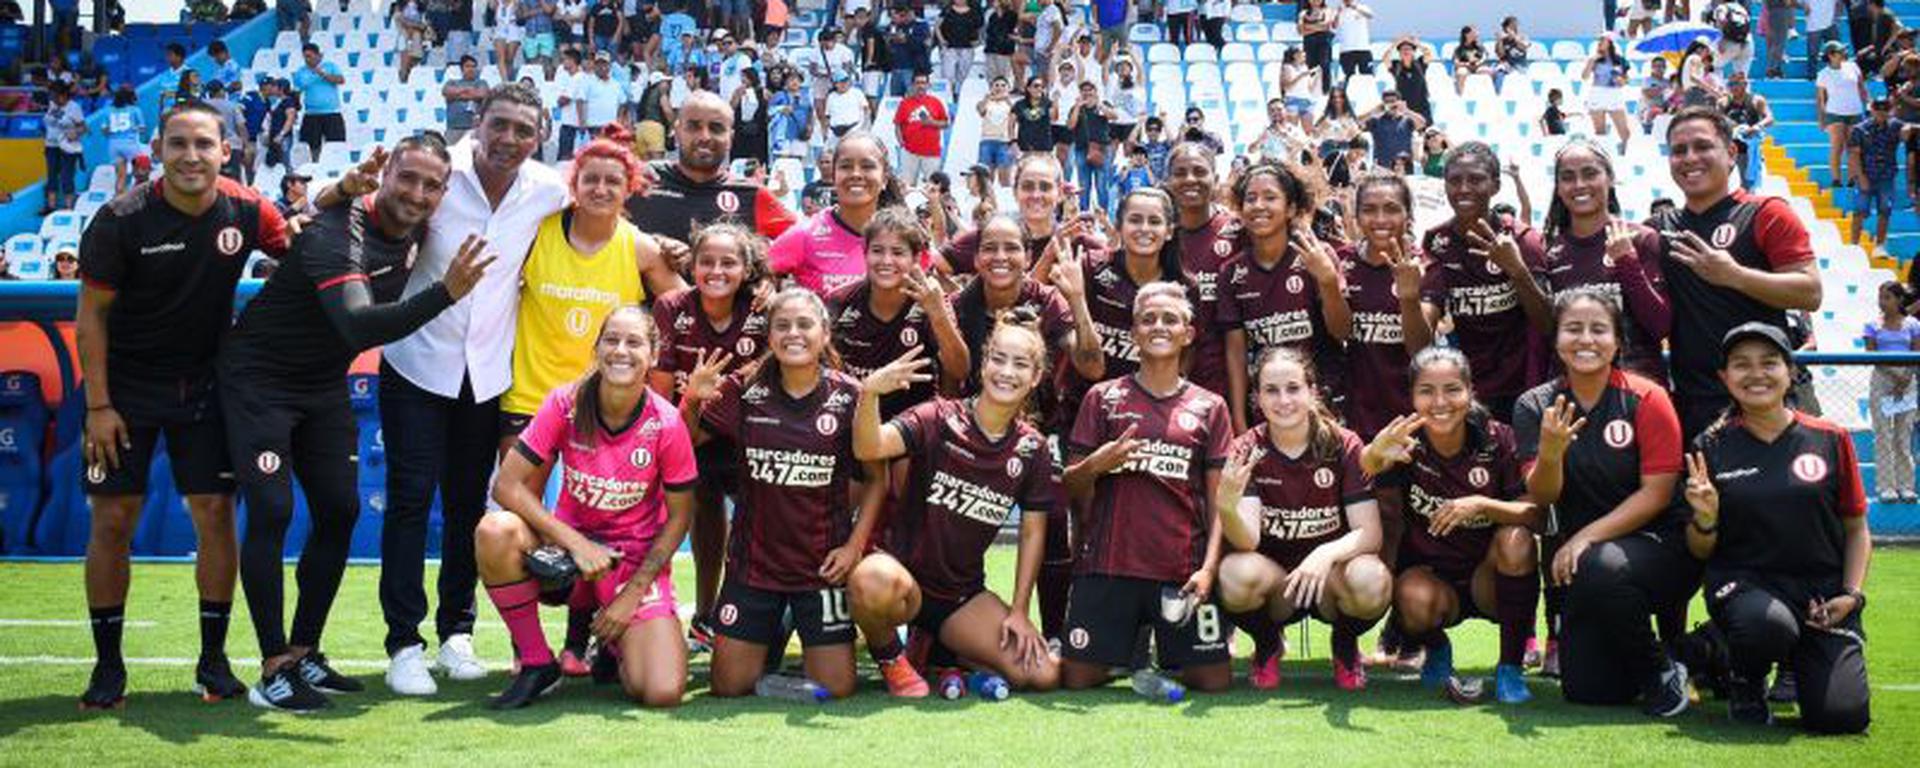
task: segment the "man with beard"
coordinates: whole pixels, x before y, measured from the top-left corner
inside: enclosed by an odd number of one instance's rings
[[[655,161],[649,168],[655,179],[648,195],[630,197],[627,203],[628,218],[643,231],[686,244],[694,227],[724,218],[738,221],[770,240],[794,224],[797,218],[770,192],[750,179],[732,177],[727,170],[733,131],[733,111],[728,102],[710,91],[698,91],[690,95],[674,117],[674,136],[680,152],[676,161]]]

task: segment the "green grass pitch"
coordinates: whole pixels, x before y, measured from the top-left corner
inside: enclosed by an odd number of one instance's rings
[[[81,714],[75,706],[91,657],[79,565],[0,563],[0,766],[325,765],[887,765],[1402,765],[1695,765],[1699,766],[1912,765],[1920,745],[1920,551],[1885,548],[1875,554],[1867,619],[1874,723],[1867,737],[1808,737],[1791,726],[1791,707],[1779,709],[1783,725],[1767,729],[1734,726],[1714,699],[1672,721],[1652,721],[1631,709],[1592,709],[1564,704],[1552,680],[1532,680],[1536,700],[1530,705],[1459,707],[1411,682],[1376,669],[1368,690],[1353,695],[1334,688],[1326,655],[1326,627],[1315,625],[1304,653],[1297,628],[1279,691],[1258,693],[1244,686],[1245,643],[1237,656],[1235,690],[1170,707],[1144,702],[1119,683],[1101,691],[1016,696],[1006,703],[889,700],[868,664],[859,696],[817,707],[758,700],[721,701],[705,695],[705,657],[695,657],[688,701],[676,711],[641,711],[610,688],[572,680],[531,709],[500,714],[484,708],[485,697],[505,686],[504,671],[474,683],[442,683],[438,697],[405,700],[388,694],[380,677],[382,628],[373,567],[352,567],[329,626],[326,649],[340,667],[369,684],[368,693],[337,696],[331,712],[302,717],[259,710],[239,701],[208,705],[186,692],[197,647],[196,599],[189,566],[137,564],[126,633],[132,691],[124,711]],[[1493,625],[1471,621],[1453,634],[1462,673],[1488,674],[1497,648]],[[505,632],[483,597],[478,647],[489,664],[505,666]],[[237,606],[228,650],[238,660],[256,655],[244,608]],[[998,590],[1010,581],[1012,550],[997,547],[988,561]],[[676,573],[683,595],[690,595],[691,566],[683,560]],[[547,628],[556,639],[564,626],[559,613],[548,613]],[[243,679],[257,676],[251,661],[235,663]]]

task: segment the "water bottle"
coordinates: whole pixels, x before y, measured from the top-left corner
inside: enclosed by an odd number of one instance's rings
[[[941,698],[947,700],[957,700],[965,696],[968,686],[965,678],[958,670],[948,669],[941,671],[938,678],[937,689]]]
[[[825,688],[806,678],[786,675],[769,674],[761,677],[754,687],[756,696],[809,703],[823,703],[832,697]]]
[[[1184,686],[1149,669],[1142,669],[1133,673],[1131,680],[1131,687],[1139,695],[1152,700],[1177,703],[1183,700],[1186,692]]]
[[[975,672],[967,677],[968,688],[973,694],[986,701],[995,702],[1006,700],[1010,695],[1010,687],[1007,681],[1000,675],[990,672]]]

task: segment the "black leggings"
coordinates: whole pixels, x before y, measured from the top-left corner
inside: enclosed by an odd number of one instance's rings
[[[247,518],[241,552],[240,575],[263,659],[286,653],[288,647],[317,648],[342,580],[359,511],[357,464],[357,430],[342,376],[321,387],[290,387],[245,373],[229,375],[223,365],[222,399],[232,459]],[[283,559],[287,529],[294,516],[293,484],[296,473],[306,497],[312,526],[301,552],[295,578],[299,589],[290,639],[284,628]]]
[[[1811,731],[1831,733],[1857,733],[1865,730],[1870,722],[1869,693],[1860,610],[1852,613],[1839,627],[1826,631],[1805,625],[1805,610],[1810,600],[1830,598],[1840,592],[1836,579],[1822,585],[1797,577],[1731,572],[1709,573],[1706,580],[1708,611],[1726,636],[1733,674],[1748,681],[1760,680],[1775,663],[1789,663],[1795,674],[1802,725]]]
[[[1671,606],[1687,601],[1699,584],[1701,567],[1675,536],[1643,531],[1591,546],[1581,557],[1571,584],[1565,588],[1564,611],[1560,630],[1562,690],[1568,702],[1617,706],[1635,701],[1648,678],[1666,668],[1667,656],[1651,628],[1650,618]]]
[[[1322,32],[1305,36],[1303,43],[1304,54],[1308,66],[1319,68],[1323,93],[1330,92],[1334,85],[1333,36],[1332,32]]]
[[[1201,26],[1206,42],[1217,49],[1223,47],[1225,43],[1224,29],[1228,19],[1224,17],[1213,18],[1201,17]]]

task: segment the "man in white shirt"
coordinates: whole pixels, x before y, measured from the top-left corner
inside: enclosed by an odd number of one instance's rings
[[[828,128],[834,137],[840,137],[857,130],[867,128],[871,110],[866,94],[862,91],[851,87],[851,78],[843,73],[835,73],[832,77],[833,89],[825,101]]]
[[[611,53],[604,51],[595,53],[592,75],[582,77],[577,81],[575,105],[581,129],[588,141],[606,126],[617,121],[620,109],[626,98],[626,87],[611,77]]]
[[[753,66],[753,60],[746,53],[742,52],[734,37],[729,33],[722,31],[717,34],[716,46],[719,54],[715,66],[717,70],[716,82],[719,94],[724,98],[731,100],[734,92],[738,90],[744,79],[742,73]]]
[[[1371,51],[1370,22],[1373,16],[1373,10],[1358,0],[1342,0],[1340,9],[1335,18],[1335,33],[1340,52],[1338,60],[1343,79],[1358,73],[1373,74],[1373,59]]]
[[[584,143],[581,139],[581,125],[575,103],[577,99],[576,92],[580,81],[585,75],[581,65],[581,54],[576,50],[570,49],[562,52],[562,67],[555,75],[553,81],[556,86],[560,133],[557,159],[563,161],[571,159],[577,144]]]
[[[419,627],[428,610],[423,584],[428,517],[437,490],[442,502],[443,525],[435,623],[440,645],[437,664],[451,679],[474,680],[487,674],[472,653],[475,584],[474,531],[484,510],[501,428],[498,400],[511,384],[510,356],[517,311],[519,271],[541,221],[567,205],[568,191],[558,172],[530,158],[545,141],[540,93],[517,82],[494,87],[480,107],[479,123],[471,136],[450,148],[452,171],[442,204],[432,217],[403,297],[424,291],[443,276],[463,240],[471,234],[483,237],[499,261],[466,298],[411,335],[384,347],[380,378],[382,432],[388,456],[387,507],[382,535],[380,597],[388,629],[385,644],[391,659],[385,681],[396,694],[419,696],[436,693]]]

